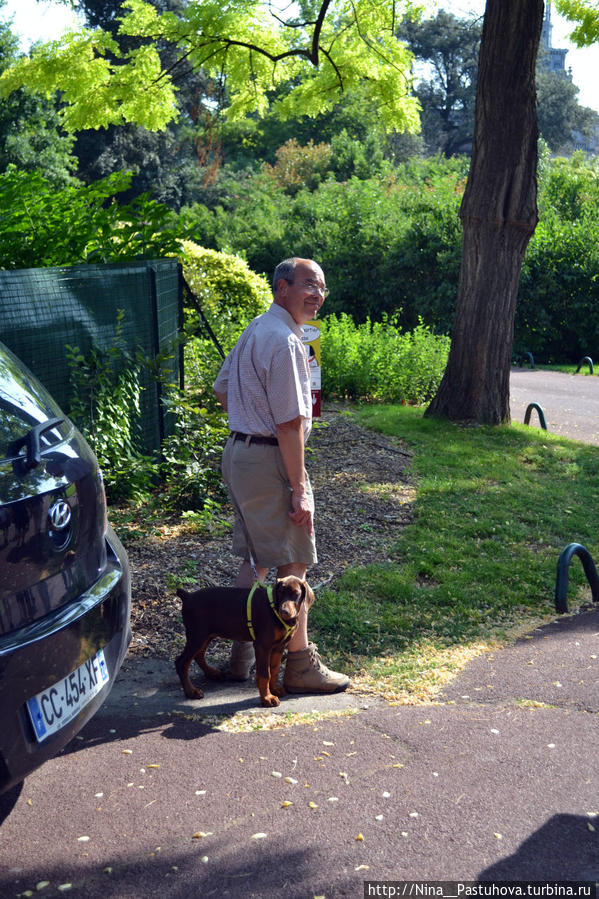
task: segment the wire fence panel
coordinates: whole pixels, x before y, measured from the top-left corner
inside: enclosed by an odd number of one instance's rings
[[[182,321],[182,277],[180,264],[175,260],[162,259],[125,263],[65,266],[53,268],[0,271],[0,338],[35,374],[63,408],[68,410],[71,394],[65,345],[77,346],[85,357],[93,345],[106,352],[114,346],[118,311],[122,310],[121,342],[131,354],[139,350],[145,358],[170,357],[163,370],[168,381],[180,383],[182,376],[182,358],[178,342]],[[171,430],[161,402],[162,386],[153,376],[147,365],[143,368],[142,379],[142,413],[140,426],[143,448],[148,451],[159,449],[162,437]]]

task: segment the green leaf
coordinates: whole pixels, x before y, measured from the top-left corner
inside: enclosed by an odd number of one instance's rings
[[[213,79],[216,91],[227,91],[227,115],[232,119],[266,111],[271,90],[284,81],[295,85],[278,107],[282,116],[300,113],[313,116],[334,106],[342,92],[362,85],[387,129],[418,131],[418,102],[412,94],[411,54],[395,35],[399,16],[414,9],[409,0],[399,3],[388,0],[338,0],[322,6],[322,17],[303,23],[276,14],[270,4],[256,0],[190,0],[179,15],[169,12],[159,14],[154,6],[139,0],[126,0],[119,33],[130,43],[133,36],[142,40],[134,49],[124,50],[106,31],[82,29],[34,50],[30,58],[24,57],[0,76],[0,91],[4,97],[21,86],[49,95],[61,91],[63,127],[69,131],[133,122],[152,130],[161,130],[176,116],[175,91],[172,79],[177,63],[168,71],[161,70],[157,45],[165,40],[179,49],[179,62],[190,63]]]

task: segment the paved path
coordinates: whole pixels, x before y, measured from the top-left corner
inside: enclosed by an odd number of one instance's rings
[[[599,881],[599,608],[561,617],[502,650],[477,657],[431,706],[394,706],[356,696],[286,698],[273,717],[290,711],[337,710],[339,717],[292,727],[246,733],[223,733],[197,715],[259,710],[254,686],[208,687],[204,701],[185,700],[171,663],[128,659],[105,706],[67,751],[28,778],[20,795],[5,798],[0,809],[0,897],[39,895],[50,897],[65,895],[98,899],[237,897],[262,899],[363,897],[366,881],[446,880],[543,881],[572,880]],[[575,435],[587,432],[577,410],[583,392],[588,413],[594,410],[596,378],[576,378],[577,402],[559,391],[563,376],[546,378],[541,372],[515,372],[513,396],[514,414],[532,400],[542,403],[552,431],[567,425]],[[390,895],[377,886],[371,895]]]
[[[586,376],[582,373],[575,375],[539,370],[514,369],[510,378],[511,412],[513,421],[523,422],[527,406],[532,402],[537,402],[543,409],[548,431],[599,446],[599,377]],[[539,427],[539,418],[536,411],[532,411],[530,422],[532,426]]]

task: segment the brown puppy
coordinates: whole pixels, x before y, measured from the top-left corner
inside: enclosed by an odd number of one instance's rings
[[[294,576],[277,579],[272,591],[272,605],[266,588],[260,584],[256,585],[248,608],[250,590],[242,588],[205,588],[190,592],[179,588],[176,593],[182,600],[182,614],[186,637],[186,646],[174,663],[187,698],[203,698],[203,692],[192,684],[189,675],[190,663],[195,659],[208,677],[217,680],[224,680],[224,675],[220,670],[208,665],[205,659],[205,652],[212,639],[217,636],[238,641],[253,641],[256,660],[256,680],[262,704],[267,707],[280,705],[278,697],[285,695],[284,689],[276,684],[283,651],[294,632],[302,602],[309,609],[314,600],[314,593],[307,583]]]

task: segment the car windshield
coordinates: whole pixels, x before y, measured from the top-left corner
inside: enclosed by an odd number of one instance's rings
[[[0,343],[0,459],[4,459],[12,455],[7,448],[12,442],[25,436],[34,426],[50,419],[63,417],[58,406],[30,373],[4,346]],[[60,437],[57,431],[53,430],[43,435],[43,444],[49,446],[56,442]]]

